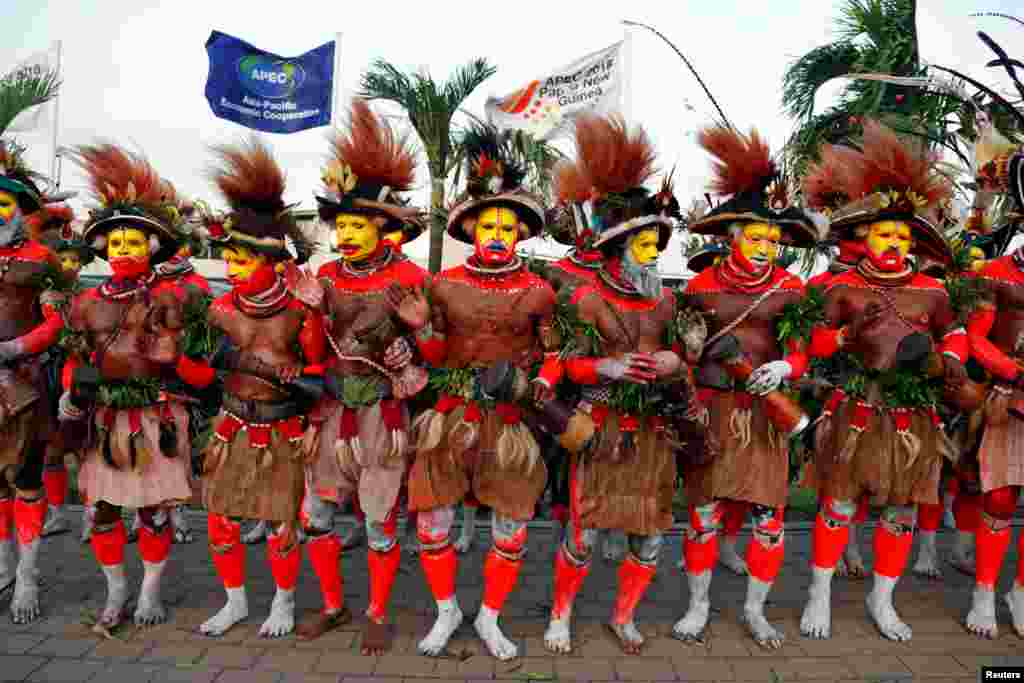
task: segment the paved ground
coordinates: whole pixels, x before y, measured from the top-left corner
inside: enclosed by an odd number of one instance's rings
[[[90,554],[73,533],[47,539],[42,557],[45,619],[27,627],[13,626],[6,614],[0,615],[0,681],[207,681],[228,682],[484,680],[557,681],[821,681],[976,681],[980,666],[987,663],[1024,664],[1024,643],[1009,633],[1008,613],[999,610],[1004,633],[995,642],[971,638],[958,624],[967,606],[970,580],[949,569],[944,584],[905,577],[898,592],[898,606],[916,631],[910,644],[894,644],[881,639],[867,621],[861,606],[867,583],[837,580],[834,637],[822,643],[799,638],[797,623],[809,580],[810,531],[795,529],[787,535],[787,559],[780,582],[773,591],[769,615],[783,625],[790,640],[780,652],[761,651],[746,637],[737,622],[745,582],[723,571],[716,577],[713,592],[714,613],[707,645],[686,646],[665,636],[681,613],[688,590],[673,564],[680,551],[680,536],[671,537],[658,577],[639,610],[641,627],[651,638],[644,656],[624,657],[600,627],[610,610],[615,588],[615,569],[598,561],[582,592],[577,612],[578,645],[573,656],[553,657],[544,650],[541,639],[550,590],[552,539],[549,529],[534,528],[518,590],[509,602],[503,626],[520,644],[521,658],[511,663],[496,662],[484,653],[467,623],[451,644],[449,658],[431,660],[415,654],[415,643],[432,621],[433,608],[417,561],[405,558],[393,597],[400,634],[392,654],[377,659],[359,655],[359,622],[312,643],[298,642],[292,637],[270,642],[255,635],[271,599],[272,583],[262,546],[249,549],[250,621],[217,640],[199,636],[195,627],[222,605],[222,593],[210,562],[203,532],[192,545],[175,546],[164,584],[171,611],[171,623],[151,629],[124,628],[118,640],[98,641],[85,624],[103,601],[104,585]],[[480,565],[489,536],[484,530],[473,553],[462,561],[458,587],[460,603],[472,613],[481,598]],[[364,548],[343,557],[346,598],[357,615],[368,603]],[[300,613],[318,606],[316,583],[306,562],[298,593]],[[142,571],[136,550],[128,549],[130,580],[136,586]],[[944,553],[952,535],[940,533],[940,547]],[[0,607],[6,612],[9,596],[4,595]]]

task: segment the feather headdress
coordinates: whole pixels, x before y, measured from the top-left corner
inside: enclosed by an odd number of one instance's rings
[[[700,130],[697,143],[712,156],[712,178],[707,188],[718,197],[729,197],[699,220],[690,224],[689,228],[693,233],[725,236],[733,224],[759,222],[778,225],[783,234],[783,243],[804,248],[817,242],[817,231],[811,218],[804,212],[792,204],[789,189],[772,157],[768,144],[755,129],[745,135],[731,128],[719,125]]]
[[[24,157],[24,148],[13,141],[7,140],[0,140],[0,191],[5,191],[14,194],[20,208],[24,214],[29,214],[37,210],[42,204],[41,194],[36,182],[41,177],[28,167]]]
[[[41,72],[28,68],[20,67],[0,78],[0,190],[14,194],[22,213],[27,215],[37,210],[42,203],[36,182],[41,177],[30,169],[24,160],[24,148],[12,140],[3,138],[9,126],[22,112],[50,101],[56,96],[60,86],[60,77],[57,69],[46,69]]]
[[[84,230],[84,239],[99,255],[105,247],[107,233],[117,227],[130,227],[140,229],[151,236],[151,263],[158,263],[173,254],[180,236],[177,231],[181,219],[175,205],[173,189],[141,154],[130,152],[108,141],[75,148],[72,158],[86,172],[91,193],[99,205],[91,211]]]
[[[473,238],[465,231],[464,222],[482,209],[493,206],[506,206],[514,209],[526,228],[524,239],[539,234],[545,223],[545,212],[542,200],[524,188],[523,183],[526,177],[525,165],[513,148],[511,136],[490,125],[476,123],[462,135],[461,145],[465,155],[466,186],[448,215],[447,228],[449,236],[466,243],[471,243]]]
[[[83,238],[73,227],[75,216],[73,210],[65,204],[44,204],[42,208],[31,216],[29,220],[38,232],[39,240],[56,253],[71,251],[78,252],[82,265],[88,265],[94,258],[95,254]]]
[[[222,223],[215,223],[207,227],[210,241],[222,247],[233,244],[282,260],[291,260],[286,238],[291,238],[297,255],[296,263],[305,263],[313,253],[313,243],[300,229],[291,213],[291,206],[286,205],[283,198],[286,186],[285,174],[275,159],[270,148],[254,135],[247,141],[232,145],[220,145],[212,149],[220,164],[211,170],[211,178],[230,208],[230,213]]]
[[[547,235],[560,244],[586,250],[592,241],[593,232],[587,227],[582,205],[590,199],[591,187],[579,165],[571,160],[561,160],[552,168],[552,182],[556,204],[547,211],[545,228]]]
[[[354,99],[351,106],[350,123],[348,131],[334,131],[330,136],[331,157],[322,172],[323,192],[317,196],[320,218],[325,221],[332,221],[339,212],[382,215],[387,219],[386,230],[403,230],[405,241],[411,241],[425,230],[421,211],[409,205],[399,194],[413,190],[418,155],[410,142],[409,134],[398,136],[391,127],[371,110],[365,99]]]
[[[844,152],[844,165],[838,189],[851,199],[832,214],[832,230],[847,234],[858,226],[883,220],[904,220],[916,231],[914,252],[947,266],[951,259],[950,248],[938,227],[942,207],[951,196],[952,188],[948,179],[935,169],[936,159],[919,141],[903,141],[890,129],[875,120],[865,119],[861,152]]]
[[[596,236],[594,243],[595,248],[610,244],[619,238],[645,229],[657,229],[659,234],[659,249],[664,250],[675,227],[674,219],[681,219],[678,202],[674,197],[671,173],[665,177],[658,192],[653,194],[644,184],[657,173],[657,155],[644,129],[638,126],[631,129],[621,115],[600,116],[586,115],[577,119],[575,133],[576,152],[579,177],[575,182],[589,184],[589,197],[592,203],[591,227]]]

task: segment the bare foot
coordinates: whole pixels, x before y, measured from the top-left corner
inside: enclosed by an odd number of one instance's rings
[[[498,613],[481,604],[474,626],[477,633],[484,642],[492,656],[503,661],[511,660],[518,655],[518,647],[504,635],[498,624]]]
[[[294,609],[295,605],[294,590],[286,590],[278,588],[272,602],[270,614],[261,627],[259,633],[260,637],[277,638],[290,634],[294,629]]]
[[[438,616],[433,626],[426,636],[418,643],[418,651],[422,654],[429,656],[438,656],[443,653],[451,637],[461,624],[463,619],[463,613],[454,597],[448,601],[441,601],[438,605]]]
[[[988,639],[994,639],[998,637],[998,628],[997,624],[995,594],[994,590],[983,588],[976,585],[972,598],[972,604],[965,621],[965,625],[968,631],[980,637]]]
[[[1024,639],[1024,588],[1015,582],[1013,590],[1005,594],[1004,599],[1011,613],[1013,627],[1018,637]]]
[[[875,574],[874,579],[875,584],[865,601],[868,613],[883,636],[891,640],[903,642],[912,639],[912,630],[900,617],[894,607],[892,600],[892,591],[897,580]]]
[[[639,655],[642,651],[645,640],[643,636],[636,627],[635,623],[631,621],[624,624],[618,624],[610,623],[606,625],[608,629],[617,639],[623,652],[630,655]]]
[[[560,619],[552,618],[544,634],[544,641],[546,649],[557,654],[566,654],[570,653],[572,648],[571,629],[570,625],[571,621],[571,615],[567,614],[565,617]]]
[[[830,639],[831,611],[831,579],[833,571],[812,566],[812,581],[809,591],[809,596],[802,615],[800,627],[802,636],[814,639]]]
[[[351,621],[352,616],[347,607],[343,607],[339,610],[330,612],[326,611],[319,612],[316,617],[299,625],[296,629],[296,636],[302,640],[313,640],[338,627]]]
[[[203,623],[199,629],[202,634],[210,636],[221,636],[234,625],[248,618],[247,596],[244,587],[226,589],[227,595],[227,603],[218,613]]]
[[[137,626],[145,626],[163,623],[167,620],[166,612],[161,602],[160,589],[160,579],[166,562],[156,563],[143,562],[145,570],[138,601],[134,615],[134,621]]]
[[[394,635],[394,626],[382,621],[378,621],[368,617],[366,625],[364,629],[361,650],[362,654],[368,656],[376,656],[383,655],[391,649],[391,645]]]
[[[677,639],[686,642],[693,641],[702,642],[710,614],[709,590],[712,576],[712,572],[709,570],[697,575],[689,574],[687,576],[690,592],[690,600],[687,612],[673,627],[672,636]]]

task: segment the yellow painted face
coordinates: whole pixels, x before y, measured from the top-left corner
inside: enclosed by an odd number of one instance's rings
[[[892,268],[901,267],[913,244],[913,238],[910,226],[903,221],[891,220],[886,220],[871,224],[866,240],[869,254],[877,265],[884,268]]]
[[[969,257],[970,269],[975,272],[979,272],[984,269],[987,262],[984,251],[978,247],[971,247],[968,252]]]
[[[514,257],[516,246],[519,240],[520,219],[515,211],[507,207],[487,207],[481,211],[476,220],[474,237],[478,257],[485,263],[506,263]]]
[[[267,263],[267,257],[237,245],[222,249],[222,258],[227,263],[228,277],[233,284],[247,281],[253,274]]]
[[[659,254],[658,246],[659,242],[659,231],[655,229],[646,229],[637,233],[632,239],[629,244],[629,248],[630,254],[634,262],[639,265],[647,265],[657,261]]]
[[[742,232],[738,237],[737,245],[744,258],[752,264],[757,271],[762,271],[774,264],[779,252],[782,234],[780,227],[764,223],[751,223],[744,226]]]
[[[76,274],[81,270],[82,264],[79,252],[74,250],[62,251],[58,254],[62,270],[66,273]]]
[[[0,223],[6,223],[12,221],[18,210],[18,205],[15,195],[4,191],[0,190]]]
[[[380,229],[377,223],[367,216],[355,214],[339,213],[335,219],[338,248],[344,260],[352,262],[357,262],[365,259],[375,252],[380,241]]]
[[[396,230],[385,233],[383,237],[384,240],[390,242],[396,246],[401,246],[404,242],[405,236],[402,230]]]
[[[109,232],[107,236],[107,260],[127,258],[140,260],[150,256],[150,240],[144,231],[133,228],[117,228]]]

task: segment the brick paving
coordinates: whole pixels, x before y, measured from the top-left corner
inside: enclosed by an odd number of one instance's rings
[[[576,647],[572,656],[551,656],[543,647],[542,635],[551,594],[552,532],[542,525],[532,525],[528,553],[516,593],[510,598],[503,621],[506,633],[520,644],[520,659],[502,663],[487,656],[472,630],[472,615],[481,597],[481,564],[490,534],[484,524],[473,551],[461,559],[457,593],[468,617],[450,644],[448,657],[429,660],[416,654],[416,643],[432,622],[434,608],[415,557],[405,557],[393,595],[393,611],[398,630],[392,653],[381,658],[363,657],[359,651],[361,619],[315,642],[261,639],[257,632],[274,592],[263,545],[248,549],[250,619],[218,640],[199,635],[195,627],[222,606],[222,591],[209,560],[202,517],[191,518],[197,541],[174,547],[163,587],[171,618],[168,624],[146,629],[125,626],[114,641],[94,638],[86,625],[102,604],[105,585],[87,547],[78,542],[77,532],[44,540],[42,564],[44,620],[25,626],[12,625],[7,614],[9,592],[0,598],[0,681],[186,681],[263,683],[405,681],[698,681],[702,682],[887,681],[974,682],[982,664],[1024,665],[1024,643],[1010,632],[1009,614],[999,601],[1000,638],[989,642],[972,637],[959,626],[969,601],[971,579],[947,567],[943,583],[906,576],[897,591],[898,607],[915,630],[915,639],[905,644],[883,641],[866,618],[861,604],[869,582],[835,579],[833,639],[813,642],[799,637],[798,622],[809,578],[810,531],[797,524],[787,534],[787,556],[781,579],[770,596],[769,615],[789,636],[781,651],[764,651],[751,642],[738,622],[746,580],[720,569],[712,588],[714,611],[706,643],[688,646],[667,637],[684,608],[688,589],[674,564],[680,553],[680,536],[671,535],[656,580],[638,611],[641,628],[650,638],[643,656],[624,657],[601,626],[612,607],[616,583],[615,568],[598,558],[582,591],[577,608]],[[368,601],[364,547],[342,556],[346,598],[354,614],[361,614]],[[317,585],[307,561],[297,593],[298,619],[318,607]],[[142,572],[136,549],[127,552],[130,585],[137,587]],[[953,534],[943,531],[939,536],[940,552],[946,553]],[[1004,571],[1000,593],[1008,588],[1013,572]],[[862,544],[871,559],[868,534]]]

